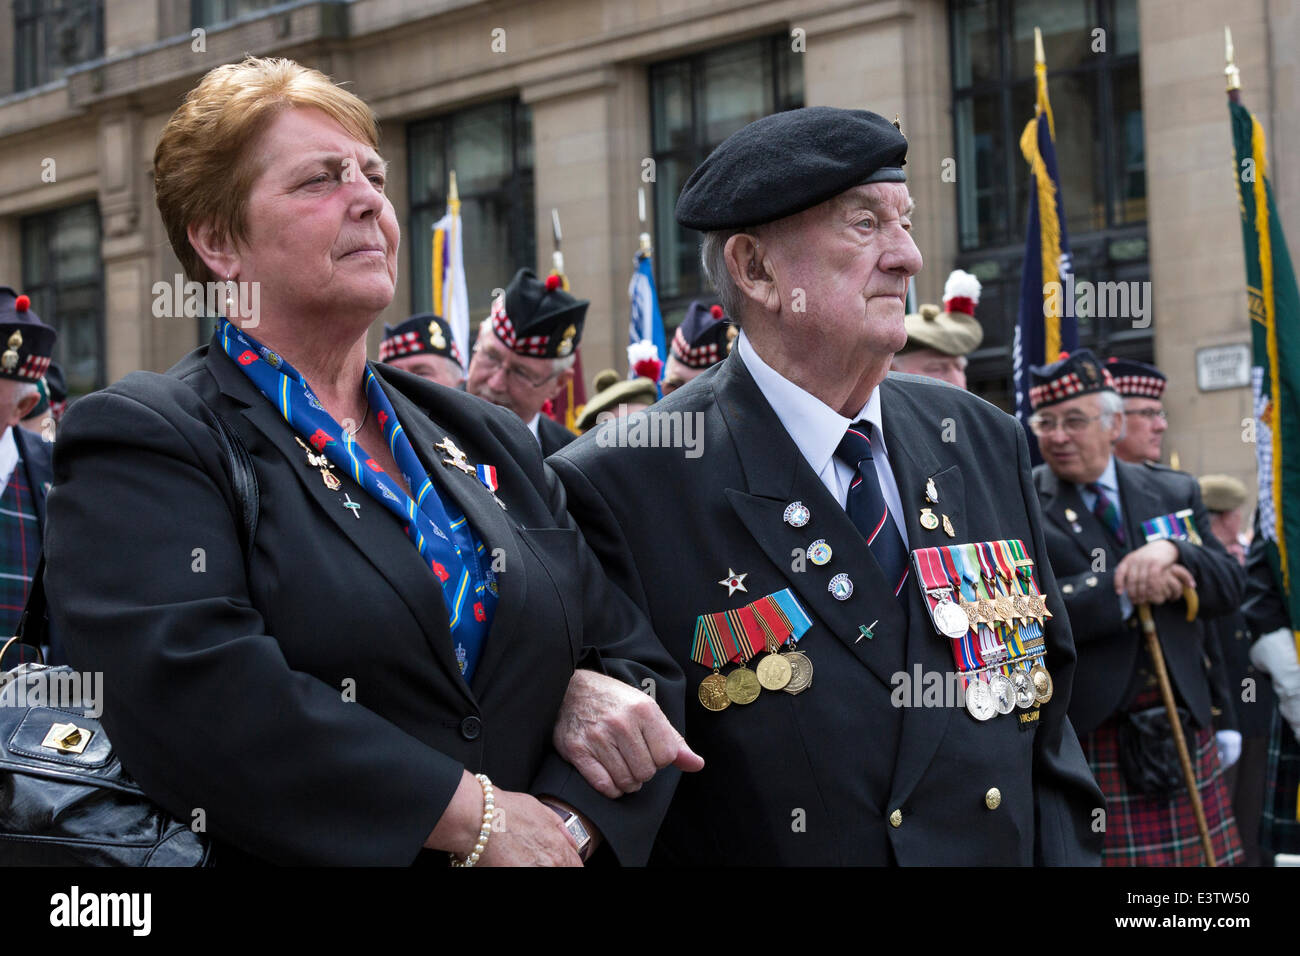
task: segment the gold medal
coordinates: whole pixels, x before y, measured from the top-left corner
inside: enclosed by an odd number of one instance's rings
[[[332,491],[337,491],[341,487],[341,483],[337,477],[329,470],[322,468],[320,472],[323,481],[326,487]]]
[[[761,690],[759,681],[754,672],[741,663],[739,667],[725,678],[725,692],[730,702],[738,704],[750,704],[759,696]]]
[[[715,671],[703,679],[699,687],[698,694],[701,705],[710,711],[717,712],[724,710],[731,704],[727,691],[727,680],[719,672]]]
[[[939,527],[939,520],[933,513],[931,508],[922,508],[919,518],[919,522],[924,529],[932,531]]]
[[[789,661],[779,653],[768,653],[759,663],[756,668],[757,680],[764,689],[771,691],[778,691],[784,689],[790,682],[792,678],[792,668]]]
[[[1040,663],[1035,663],[1029,673],[1035,699],[1040,704],[1047,704],[1051,699],[1053,694],[1054,686],[1052,679],[1046,668]]]
[[[788,694],[797,695],[808,689],[812,685],[813,671],[813,666],[810,659],[800,651],[791,651],[782,654],[789,664],[791,669],[791,679],[782,689]]]

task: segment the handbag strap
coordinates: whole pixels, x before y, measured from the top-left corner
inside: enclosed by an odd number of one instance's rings
[[[214,412],[218,425],[218,438],[228,462],[239,515],[238,530],[247,568],[250,558],[260,511],[259,487],[251,456],[239,436],[219,413]],[[39,651],[42,645],[48,643],[49,633],[48,606],[44,582],[45,556],[43,551],[32,579],[32,586],[14,635],[18,643],[33,646]]]

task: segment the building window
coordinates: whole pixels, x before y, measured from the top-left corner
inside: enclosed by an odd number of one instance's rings
[[[61,79],[66,68],[103,56],[104,47],[103,0],[13,0],[15,69],[15,91],[22,91]]]
[[[1042,29],[1056,137],[1056,153],[1076,279],[1095,282],[1148,281],[1146,181],[1138,49],[1137,0],[950,0],[954,135],[957,160],[959,266],[975,273],[985,285],[978,314],[986,333],[981,349],[972,356],[967,378],[972,390],[1007,409],[1012,407],[1010,349],[1016,320],[1027,220],[1029,176],[1018,142],[1034,111],[1034,26]],[[1150,360],[1153,353],[1150,323],[1136,329],[1131,317],[1092,316],[1079,318],[1080,343],[1100,352]],[[942,277],[922,281],[923,299],[938,301]]]
[[[803,106],[802,54],[792,52],[790,37],[783,33],[652,65],[649,76],[652,134],[652,157],[656,166],[653,190],[655,234],[654,254],[656,286],[667,327],[678,324],[690,299],[714,294],[703,276],[699,260],[699,233],[677,225],[673,213],[676,200],[687,177],[723,139],[759,117]],[[630,269],[633,250],[628,251]]]
[[[106,385],[102,264],[100,254],[100,219],[96,203],[90,202],[22,218],[21,225],[23,275],[21,290],[31,297],[33,308],[45,323],[54,327],[58,334],[53,357],[64,369],[69,395],[75,398]]]
[[[205,27],[234,20],[245,15],[262,11],[283,2],[283,0],[191,0],[191,13],[192,25],[196,27]]]
[[[410,264],[412,280],[412,304],[415,311],[432,311],[432,226],[446,213],[449,171],[456,171],[461,209],[468,304],[472,323],[489,313],[493,289],[504,288],[519,268],[536,268],[534,177],[531,108],[515,100],[490,103],[413,124],[408,127],[408,154],[410,170]]]

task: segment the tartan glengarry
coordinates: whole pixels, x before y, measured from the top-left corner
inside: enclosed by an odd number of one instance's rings
[[[705,345],[694,347],[690,346],[680,328],[675,331],[672,343],[672,355],[689,368],[708,368],[720,361],[722,357],[720,350],[716,342],[711,342]]]
[[[379,353],[381,362],[387,362],[392,358],[422,351],[421,334],[416,331],[410,331],[399,335],[390,337],[383,340],[380,345]]]
[[[503,300],[499,298],[492,304],[491,315],[494,332],[508,349],[518,354],[545,357],[550,339],[550,335],[518,338],[512,322],[505,312]]]
[[[41,537],[31,492],[26,483],[25,467],[20,458],[8,483],[0,497],[0,627],[6,636],[13,634],[26,603],[33,573],[39,560],[41,548]]]
[[[1204,854],[1191,801],[1182,785],[1170,798],[1154,798],[1130,790],[1119,767],[1119,715],[1113,715],[1094,730],[1079,737],[1084,753],[1106,800],[1103,866],[1205,866]],[[1199,790],[1218,866],[1240,865],[1245,858],[1212,731],[1197,728],[1187,743],[1193,754]],[[1148,688],[1138,695],[1129,708],[1139,710],[1162,705],[1156,688]]]
[[[1077,373],[1072,372],[1030,388],[1030,403],[1034,407],[1047,403],[1056,403],[1076,396],[1114,387],[1114,382],[1107,370],[1101,369],[1101,385],[1086,386]]]
[[[16,377],[33,381],[38,381],[45,375],[51,360],[50,356],[46,356],[29,354],[14,373]]]
[[[1161,399],[1167,383],[1166,379],[1153,376],[1141,375],[1120,375],[1112,377],[1115,390],[1123,397],[1143,397],[1155,399]]]

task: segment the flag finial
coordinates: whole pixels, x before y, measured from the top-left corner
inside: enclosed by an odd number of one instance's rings
[[[1045,57],[1041,29],[1035,26],[1034,31],[1035,53],[1035,64],[1045,64]]]
[[[1225,46],[1225,58],[1226,64],[1224,72],[1226,79],[1226,89],[1229,93],[1240,90],[1240,73],[1235,64],[1234,48],[1230,29],[1226,24],[1224,28]]]
[[[460,209],[460,200],[458,192],[456,173],[451,169],[449,176],[448,205],[451,212],[455,215],[459,215]]]
[[[553,240],[553,267],[556,275],[564,276],[564,265],[563,254],[561,250],[562,242],[562,235],[558,210],[553,207],[551,213]]]

